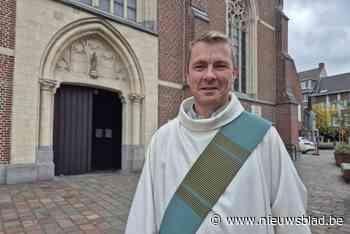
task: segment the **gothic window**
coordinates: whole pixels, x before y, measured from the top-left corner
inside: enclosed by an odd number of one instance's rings
[[[234,60],[235,66],[239,69],[239,73],[234,83],[234,90],[239,92],[246,93],[247,91],[247,52],[246,48],[247,44],[247,28],[248,10],[248,6],[246,0],[228,0],[228,35],[230,38],[232,43]]]

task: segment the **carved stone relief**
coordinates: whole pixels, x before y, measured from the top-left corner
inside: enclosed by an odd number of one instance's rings
[[[144,96],[139,94],[133,93],[128,95],[129,99],[130,100],[135,103],[141,103],[144,98]]]
[[[246,21],[248,18],[248,8],[247,1],[245,0],[231,0],[229,1],[228,2],[228,11],[229,17],[233,17],[241,21]]]
[[[72,73],[78,77],[89,77],[94,79],[101,78],[107,78],[119,80],[126,80],[128,76],[126,66],[120,56],[102,39],[97,36],[92,36],[86,37],[77,40],[67,47],[60,56],[55,68],[55,75],[63,75],[67,73]]]

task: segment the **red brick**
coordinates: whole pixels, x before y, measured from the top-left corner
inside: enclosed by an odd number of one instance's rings
[[[11,146],[10,143],[11,121],[12,97],[13,82],[13,78],[15,58],[11,56],[0,54],[0,137],[0,164],[7,163],[9,162],[9,158]],[[15,33],[16,11],[16,0],[0,0],[0,47],[11,49],[14,49],[15,45]]]

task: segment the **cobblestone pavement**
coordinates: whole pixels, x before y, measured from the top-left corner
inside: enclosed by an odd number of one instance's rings
[[[124,231],[128,212],[137,181],[137,175],[124,175],[117,173],[100,173],[76,176],[57,177],[54,181],[31,184],[9,185],[0,185],[0,234],[41,233],[49,234],[60,233],[109,233],[118,234]],[[303,155],[295,164],[309,192],[308,214],[313,216],[332,215],[345,218],[345,224],[341,226],[312,226],[312,234],[350,234],[350,184],[346,184],[341,177],[341,170],[334,164],[333,151],[322,151],[320,156],[314,156],[310,154]]]
[[[131,175],[127,176],[116,173],[105,173],[103,174],[93,174],[78,176],[57,177],[54,181],[31,184],[11,185],[0,185],[0,234],[11,233],[17,234],[24,233],[45,233],[49,234],[60,233],[112,233],[114,234],[123,233],[132,196],[136,186],[137,180],[137,175]]]
[[[341,169],[335,165],[334,160],[333,151],[328,150],[320,151],[320,156],[315,156],[310,154],[302,155],[301,159],[295,163],[297,169],[302,178],[302,179],[308,190],[308,214],[315,217],[326,216],[332,215],[338,217],[343,217],[345,221],[345,224],[340,226],[311,226],[312,232],[314,234],[350,234],[350,184],[346,184],[341,176]]]

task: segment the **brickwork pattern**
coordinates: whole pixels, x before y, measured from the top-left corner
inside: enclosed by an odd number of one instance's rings
[[[286,73],[285,76],[287,80],[288,86],[292,90],[293,94],[301,108],[302,108],[303,97],[299,81],[297,77],[297,73],[295,65],[293,60],[288,59],[285,64],[286,68],[285,69]],[[302,121],[298,122],[298,107],[297,105],[293,105],[294,112],[292,112],[296,115],[292,115],[292,123],[293,127],[292,132],[292,140],[295,144],[298,136],[298,130],[302,130]],[[302,109],[299,110],[302,111]]]
[[[240,100],[241,103],[245,109],[247,111],[251,112],[251,105],[256,105],[261,106],[262,117],[274,123],[275,123],[275,118],[274,111],[275,113],[275,108],[273,105],[258,103],[253,102],[245,100]]]
[[[226,6],[225,1],[209,1],[208,4],[208,13],[210,20],[210,29],[213,30],[220,31],[225,33],[226,31]]]
[[[291,120],[291,113],[292,115],[291,105],[289,104],[280,104],[282,105],[278,105],[276,109],[276,126],[279,133],[284,142],[284,143],[288,144],[291,143],[292,139],[291,134],[291,129],[292,125]]]
[[[173,88],[160,85],[159,86],[158,90],[159,90],[158,96],[159,94],[159,101],[158,114],[159,112],[158,125],[159,127],[166,123],[170,120],[176,117],[178,113],[178,107],[180,106],[181,102],[183,99],[183,91],[178,89]]]
[[[262,1],[255,1],[258,3],[256,4],[259,9],[258,8],[260,18],[264,21],[272,26],[275,26],[276,20],[275,10],[276,10],[278,0],[266,0]]]
[[[192,2],[191,2],[193,6],[203,11],[207,12],[208,10],[208,0],[192,0]]]
[[[211,30],[210,29],[210,24],[207,22],[203,20],[195,18],[193,21],[194,22],[193,37],[194,38],[196,38],[200,36],[203,31]]]
[[[8,163],[9,159],[11,143],[10,144],[11,121],[12,97],[12,92],[14,67],[15,57],[0,54],[0,164]],[[16,0],[0,0],[0,47],[11,49],[14,49],[15,45],[15,36]]]
[[[161,0],[159,3],[159,70],[159,76],[160,80],[170,81],[182,84],[183,79],[184,71],[184,59],[185,53],[184,49],[185,17],[185,1]]]
[[[12,95],[12,81],[14,65],[14,58],[9,56],[1,55],[0,53],[0,136],[1,140],[0,141],[0,164],[8,162],[10,153],[10,141],[11,119]]]
[[[261,24],[258,24],[258,84],[258,98],[262,100],[270,101],[271,102],[275,102],[276,98],[276,43],[274,31]]]
[[[16,6],[16,1],[14,0],[0,0],[0,47],[10,48],[13,49],[15,45],[15,28]]]

